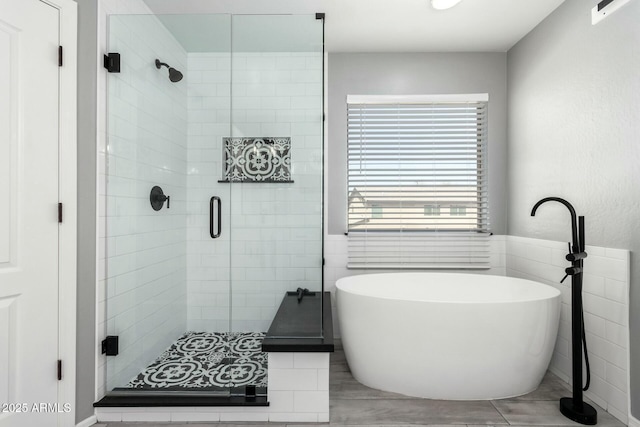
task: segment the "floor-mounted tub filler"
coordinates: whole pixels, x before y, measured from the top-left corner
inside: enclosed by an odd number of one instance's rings
[[[498,276],[456,273],[392,273],[351,276],[337,280],[337,307],[345,354],[354,378],[369,387],[423,398],[457,400],[480,400],[513,397],[533,391],[538,387],[548,367],[556,340],[560,313],[560,291],[550,286],[528,280]]]
[[[572,241],[569,245],[565,260],[572,262],[571,266],[565,269],[565,275],[561,282],[571,275],[571,321],[572,337],[571,348],[572,370],[572,382],[573,396],[560,398],[560,410],[563,415],[576,422],[587,425],[597,425],[597,410],[583,400],[583,391],[588,390],[590,383],[590,367],[587,349],[582,297],[583,277],[583,264],[587,254],[585,250],[585,221],[584,216],[578,216],[572,204],[564,199],[556,197],[548,197],[542,199],[535,204],[531,212],[531,216],[535,216],[537,209],[543,204],[551,201],[561,203],[569,210],[571,217]],[[583,388],[583,347],[584,349],[584,364],[586,368],[586,384]]]

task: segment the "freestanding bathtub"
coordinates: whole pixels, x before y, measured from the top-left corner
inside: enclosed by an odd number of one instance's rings
[[[369,387],[423,398],[457,400],[483,400],[518,396],[535,390],[542,380],[550,361],[558,330],[560,310],[560,291],[550,286],[528,280],[490,275],[452,273],[392,273],[388,274],[367,274],[342,278],[337,281],[337,308],[345,354],[352,373],[356,380]]]

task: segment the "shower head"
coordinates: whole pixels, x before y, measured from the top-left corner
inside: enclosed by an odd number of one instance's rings
[[[170,67],[168,71],[169,71],[169,78],[171,82],[178,82],[183,79],[183,74],[179,71],[175,69]]]
[[[164,66],[168,68],[169,76],[170,81],[176,83],[174,82],[178,82],[183,79],[183,74],[179,71],[165,63],[161,62],[158,58],[155,61],[156,68],[160,69],[163,65]]]

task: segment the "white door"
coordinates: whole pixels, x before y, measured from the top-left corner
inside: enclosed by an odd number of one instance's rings
[[[0,406],[0,427],[47,427],[57,425],[58,382],[57,378],[58,338],[58,178],[59,77],[58,56],[59,34],[59,10],[39,0],[0,0]]]

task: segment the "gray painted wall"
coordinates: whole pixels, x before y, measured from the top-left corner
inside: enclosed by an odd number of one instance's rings
[[[347,193],[346,176],[347,172],[346,153],[347,135],[346,98],[348,94],[374,94],[378,95],[395,94],[430,94],[489,93],[489,202],[492,230],[496,234],[504,234],[506,230],[506,174],[507,68],[506,53],[337,53],[328,55],[328,109],[327,113],[328,127],[328,197],[326,202],[328,206],[328,234],[342,234],[346,231]]]
[[[557,240],[570,240],[569,213],[560,205],[545,206],[534,219],[530,217],[530,209],[537,200],[546,196],[558,196],[568,199],[586,220],[586,242],[592,245],[640,251],[640,228],[638,224],[640,209],[640,44],[640,1],[632,2],[597,25],[591,26],[590,9],[597,4],[597,0],[568,0],[508,52],[509,136],[508,166],[509,190],[508,215],[508,233],[512,235]],[[631,392],[631,410],[636,418],[640,417],[640,340],[634,339],[640,331],[640,293],[635,287],[640,274],[640,260],[632,254],[630,302]],[[590,268],[588,258],[584,268]]]
[[[77,242],[78,246],[77,267],[77,344],[76,387],[76,423],[84,420],[94,414],[93,406],[95,390],[95,343],[96,255],[96,115],[97,101],[96,97],[97,71],[97,0],[76,0],[78,4],[78,158],[78,186],[77,190],[78,204],[78,227]]]

